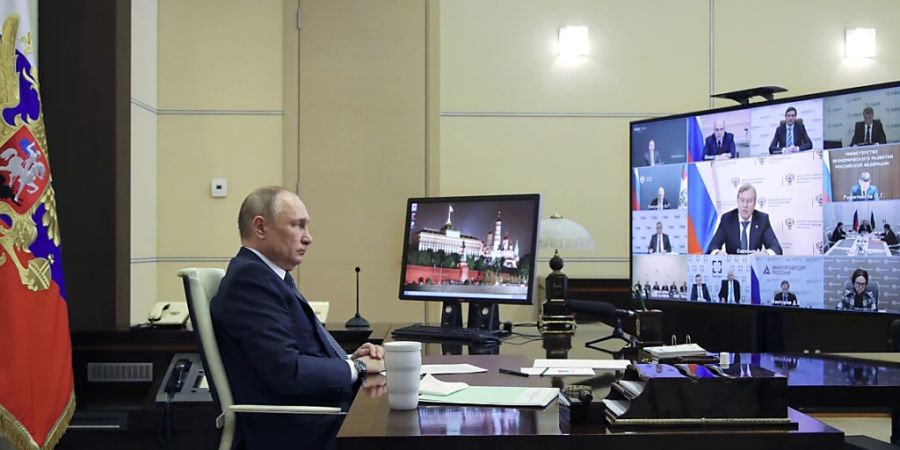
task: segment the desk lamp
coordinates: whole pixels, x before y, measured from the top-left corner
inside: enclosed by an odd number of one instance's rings
[[[582,226],[573,220],[567,219],[557,213],[541,222],[539,245],[542,248],[554,248],[554,256],[550,259],[549,264],[552,271],[545,279],[546,301],[543,305],[541,319],[538,325],[543,337],[548,358],[564,357],[571,345],[571,336],[575,330],[575,321],[566,304],[568,277],[561,271],[565,263],[559,253],[559,249],[595,249],[594,242],[589,232]]]

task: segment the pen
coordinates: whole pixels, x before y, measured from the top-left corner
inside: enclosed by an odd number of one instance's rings
[[[549,367],[545,367],[541,373],[540,372],[540,376],[544,376],[549,369]]]
[[[499,372],[501,373],[518,376],[525,377],[529,377],[529,375],[525,373],[518,371],[510,369],[502,368],[498,368]]]

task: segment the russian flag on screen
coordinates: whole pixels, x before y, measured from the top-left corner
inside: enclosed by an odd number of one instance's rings
[[[823,152],[823,157],[822,161],[823,165],[823,203],[827,203],[831,202],[832,194],[833,194],[832,189],[830,169],[829,156],[829,152]]]
[[[690,207],[688,211],[688,251],[692,254],[700,254],[704,253],[713,236],[717,219],[717,211],[698,168],[695,164],[688,164],[688,203]]]
[[[760,305],[760,292],[759,279],[755,271],[755,269],[751,267],[751,304]]]
[[[698,117],[687,118],[688,123],[687,132],[687,151],[688,162],[698,162],[704,160],[703,154],[704,140]]]
[[[632,199],[631,197],[632,204],[632,208],[635,212],[641,210],[640,203],[640,186],[639,173],[636,167],[633,171],[633,178]]]

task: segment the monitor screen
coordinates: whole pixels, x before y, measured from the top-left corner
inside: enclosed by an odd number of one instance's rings
[[[631,283],[650,299],[723,304],[739,307],[804,308],[872,313],[900,313],[900,245],[897,234],[900,227],[900,81],[761,103],[631,122]]]
[[[463,301],[520,304],[531,304],[534,286],[541,199],[539,194],[418,198],[409,199],[405,219],[405,235],[401,266],[400,298],[406,300]]]

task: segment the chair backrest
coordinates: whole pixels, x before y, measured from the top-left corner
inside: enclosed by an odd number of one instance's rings
[[[798,118],[795,118],[795,124],[799,124],[802,125],[803,123],[803,118]],[[779,123],[779,125],[784,125],[786,124],[786,120],[785,119],[781,119]]]
[[[219,405],[222,411],[234,404],[233,399],[226,373],[224,368],[216,339],[210,312],[210,302],[217,292],[220,283],[225,274],[224,269],[214,268],[187,268],[178,272],[178,276],[182,277],[191,319],[200,344],[202,362],[206,370],[207,378],[213,398]]]

